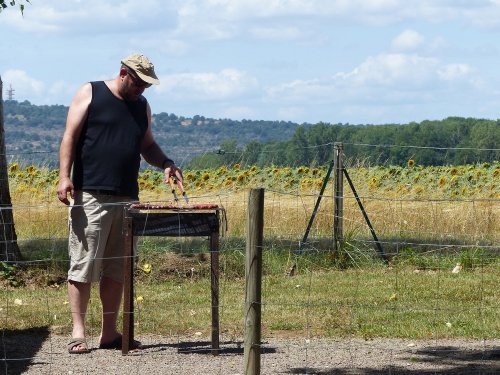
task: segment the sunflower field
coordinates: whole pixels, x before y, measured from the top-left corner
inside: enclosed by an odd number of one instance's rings
[[[429,166],[425,167],[416,165],[413,160],[409,160],[407,166],[385,166],[346,168],[358,191],[371,195],[386,196],[438,198],[500,198],[500,162],[454,166]],[[306,166],[292,167],[272,167],[258,168],[257,166],[245,167],[236,164],[231,166],[223,166],[217,169],[184,170],[184,188],[194,194],[200,194],[231,191],[259,187],[286,192],[303,193],[318,193],[323,184],[328,167],[312,168]],[[36,167],[32,165],[23,167],[16,163],[9,165],[9,182],[11,194],[15,202],[22,203],[23,198],[33,197],[44,201],[44,197],[51,199],[50,194],[55,194],[58,178],[58,170]],[[145,169],[139,173],[139,183],[141,194],[160,195],[170,189],[164,182],[164,174],[161,170]]]
[[[497,239],[500,190],[500,162],[453,166],[418,166],[412,159],[404,166],[383,166],[346,168],[358,194],[364,201],[373,219],[381,232],[391,234],[406,232],[422,237],[434,237],[438,227],[449,228],[455,226],[458,232],[464,227],[474,228],[471,238],[483,238],[483,231],[488,231],[487,238]],[[221,202],[233,222],[232,234],[238,235],[244,232],[245,210],[245,194],[250,188],[263,187],[269,197],[265,207],[280,218],[270,217],[267,222],[277,221],[285,226],[275,230],[287,232],[273,235],[298,236],[303,233],[315,202],[326,177],[328,166],[312,168],[306,166],[294,167],[244,167],[238,164],[212,169],[184,170],[184,188],[192,202],[220,200],[221,195],[234,197]],[[41,235],[48,230],[55,233],[66,230],[67,210],[56,198],[58,170],[12,163],[9,167],[9,183],[17,228],[19,221],[27,220],[34,223],[26,233],[30,237]],[[173,201],[173,196],[161,170],[145,169],[139,173],[140,201]],[[318,232],[331,233],[333,180],[332,172],[321,208],[324,215],[317,218]],[[353,216],[346,225],[348,231],[351,224],[354,228],[363,227],[362,220],[354,200],[348,200],[353,193],[345,186],[346,214]],[[466,231],[461,237],[471,234]],[[477,213],[471,215],[471,210]]]

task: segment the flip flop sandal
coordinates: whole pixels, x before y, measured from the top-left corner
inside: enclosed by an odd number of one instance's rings
[[[70,354],[82,354],[89,353],[90,351],[87,346],[87,343],[85,338],[74,338],[69,341],[69,342],[67,346],[68,352]],[[83,347],[83,349],[74,349],[78,347],[79,346]]]

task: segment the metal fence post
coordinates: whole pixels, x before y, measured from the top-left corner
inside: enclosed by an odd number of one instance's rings
[[[342,242],[343,238],[343,195],[344,197],[343,188],[343,143],[334,143],[334,164],[335,164],[334,181],[334,248],[336,251],[340,250],[340,246]]]

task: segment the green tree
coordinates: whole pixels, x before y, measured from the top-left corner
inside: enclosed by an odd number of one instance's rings
[[[256,141],[250,141],[246,146],[244,151],[242,155],[242,164],[247,166],[251,166],[257,164],[260,154],[262,150],[262,144]]]
[[[286,159],[287,148],[289,142],[269,142],[264,145],[261,152],[258,160],[257,165],[262,166],[269,166],[273,165],[278,166],[283,166],[288,165]]]
[[[305,128],[301,126],[297,128],[291,140],[288,144],[287,151],[287,158],[286,160],[289,165],[309,165],[310,161],[310,150],[309,146],[308,139]]]
[[[10,0],[4,1],[6,0],[0,0],[0,12],[10,6],[15,6],[16,4],[16,0]],[[25,8],[25,4],[23,3],[30,3],[30,0],[20,1],[17,0],[17,3],[22,14],[23,14]]]
[[[221,166],[222,164],[221,160],[218,154],[212,153],[208,153],[195,157],[188,163],[186,168],[191,170],[210,169],[217,168]]]
[[[478,123],[471,128],[470,137],[473,145],[478,149],[474,162],[478,162],[482,160],[492,161],[495,160],[500,160],[500,152],[498,148],[500,144],[500,121],[490,121]]]
[[[222,165],[227,165],[225,166],[233,165],[241,161],[241,151],[238,147],[238,141],[235,139],[224,139],[220,145],[220,149]]]
[[[311,166],[322,165],[327,164],[333,157],[333,145],[336,139],[335,134],[336,128],[334,125],[330,125],[323,122],[320,122],[309,129],[307,137],[308,137],[308,144],[312,146],[311,153]]]

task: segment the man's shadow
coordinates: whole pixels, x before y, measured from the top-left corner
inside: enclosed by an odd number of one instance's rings
[[[5,329],[0,331],[0,374],[16,375],[24,373],[33,362],[36,356],[43,344],[48,338],[50,334],[48,327],[39,327],[35,328],[22,330],[11,330]]]

